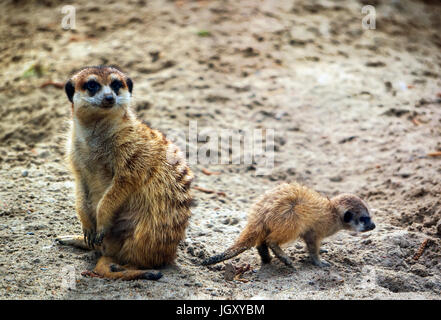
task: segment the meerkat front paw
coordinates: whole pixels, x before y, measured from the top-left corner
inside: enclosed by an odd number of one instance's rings
[[[102,227],[98,227],[98,229],[95,236],[94,240],[94,244],[99,245],[101,245],[104,238],[110,229],[110,227],[104,226]]]
[[[101,210],[98,210],[97,217],[97,231],[94,239],[94,243],[98,245],[101,245],[104,238],[110,229],[111,227],[110,223],[106,222],[109,220],[104,218],[105,216],[104,214],[100,214]]]
[[[96,232],[95,228],[83,228],[84,241],[89,247],[94,248],[94,244],[96,236]]]

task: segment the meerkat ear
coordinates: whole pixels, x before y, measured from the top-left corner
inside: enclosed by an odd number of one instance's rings
[[[351,221],[353,217],[353,213],[349,211],[346,211],[343,218],[344,222],[347,223]]]
[[[72,80],[69,80],[65,85],[65,91],[69,100],[69,101],[73,103],[73,96],[75,92],[75,88],[72,82]]]
[[[133,87],[133,83],[131,79],[129,78],[127,78],[126,81],[128,88],[129,92],[132,93]]]

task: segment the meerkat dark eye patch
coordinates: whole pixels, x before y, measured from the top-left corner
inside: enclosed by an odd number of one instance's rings
[[[97,81],[93,80],[89,80],[83,85],[83,89],[88,90],[91,96],[92,96],[97,92],[98,92],[101,86]]]
[[[65,91],[69,100],[69,101],[73,103],[73,96],[75,92],[75,88],[72,82],[72,81],[69,80],[65,85]]]
[[[131,79],[129,78],[127,78],[126,81],[126,83],[128,87],[129,92],[132,93],[133,87],[133,83]]]
[[[120,88],[123,87],[123,83],[119,80],[113,80],[111,83],[110,87],[111,87],[114,92],[118,95]]]
[[[360,217],[360,221],[364,224],[368,224],[370,221],[370,217],[362,216],[364,217]]]
[[[344,218],[344,222],[347,223],[351,221],[353,217],[353,213],[349,211],[347,211],[346,213],[345,211]]]

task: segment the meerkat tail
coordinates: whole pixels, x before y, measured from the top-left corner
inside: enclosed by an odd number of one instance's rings
[[[228,249],[224,252],[220,254],[216,255],[204,260],[201,264],[205,266],[206,265],[210,265],[218,263],[222,261],[230,259],[234,257],[251,248],[251,246],[238,246],[234,245]]]
[[[162,276],[162,272],[155,272],[144,270],[132,269],[128,269],[119,265],[110,257],[102,256],[99,260],[93,272],[98,275],[105,278],[110,279],[133,280],[139,279],[150,280],[159,280]]]
[[[256,245],[257,239],[261,233],[257,230],[250,231],[251,228],[247,227],[241,234],[235,244],[222,253],[211,257],[204,260],[201,264],[204,265],[210,265],[218,263],[232,258],[253,247]]]

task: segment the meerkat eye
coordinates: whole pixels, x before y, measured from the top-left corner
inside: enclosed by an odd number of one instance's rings
[[[99,89],[100,88],[100,84],[94,80],[89,80],[89,81],[85,83],[84,88],[88,90],[92,95],[96,93]]]
[[[344,222],[347,223],[351,221],[353,217],[353,213],[350,211],[346,211],[344,215]]]
[[[119,90],[123,85],[121,81],[119,80],[115,80],[113,81],[112,81],[111,85],[110,85],[113,91],[117,94],[118,94]]]
[[[370,221],[370,217],[369,217],[364,216],[360,218],[360,221],[364,224],[369,223]]]

